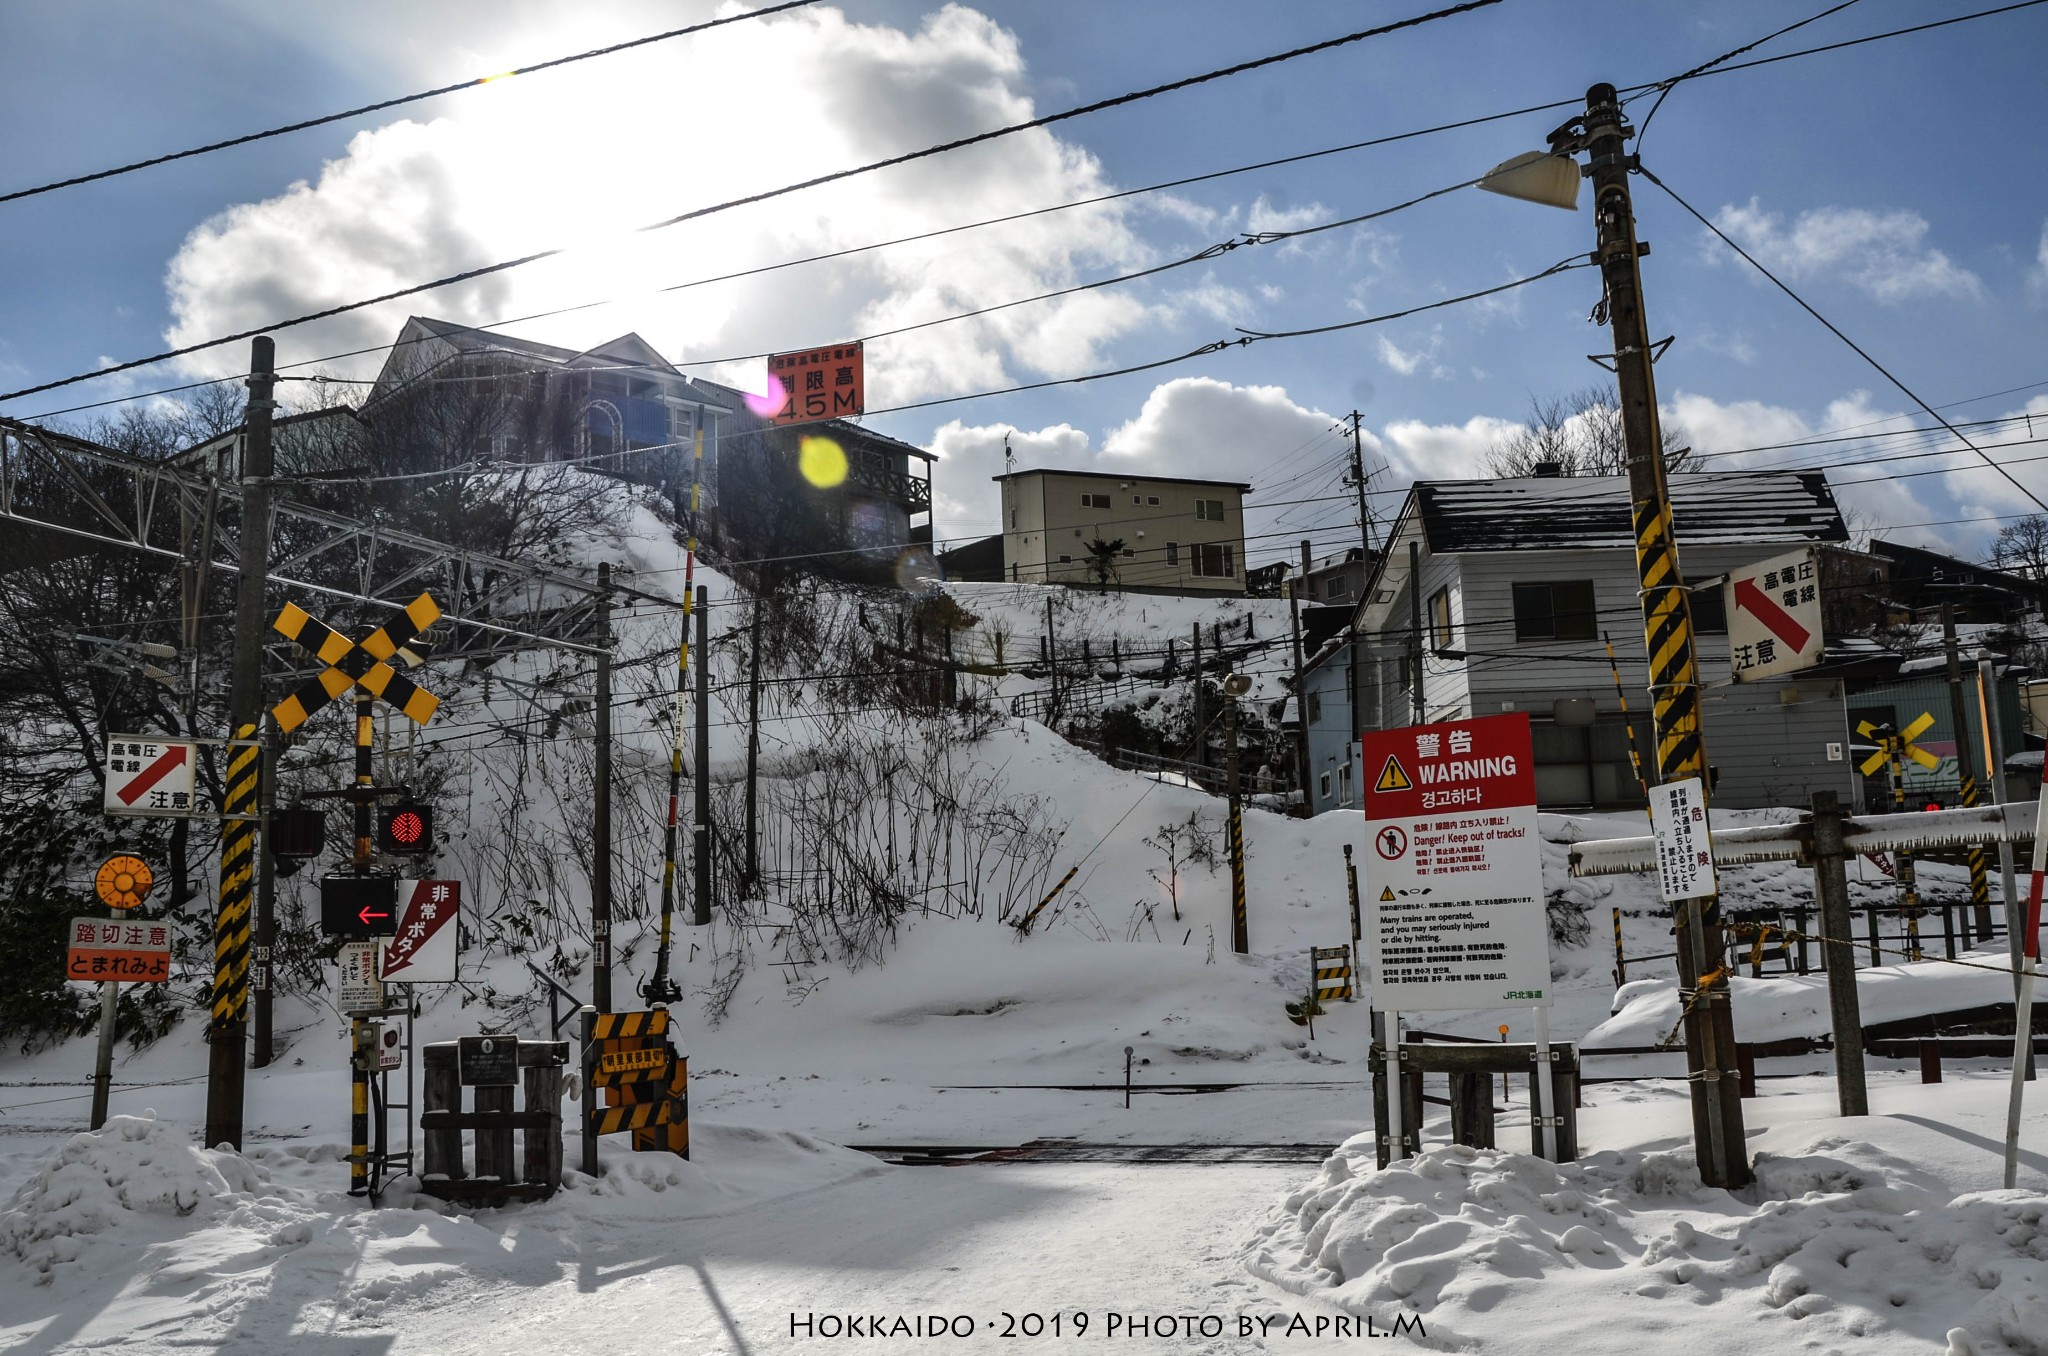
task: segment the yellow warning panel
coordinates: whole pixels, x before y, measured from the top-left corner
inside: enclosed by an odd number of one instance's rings
[[[1395,894],[1390,887],[1383,887],[1382,892],[1379,898],[1381,902],[1392,902],[1395,898]]]
[[[1395,756],[1389,756],[1378,778],[1375,788],[1376,792],[1397,792],[1412,789],[1413,784]]]

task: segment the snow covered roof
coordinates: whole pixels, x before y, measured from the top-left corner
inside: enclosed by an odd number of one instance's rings
[[[1578,476],[1418,482],[1413,487],[1431,553],[1559,548],[1633,547],[1634,541],[1626,476]],[[1823,473],[1764,472],[1680,474],[1669,477],[1677,537],[1684,544],[1739,544],[1847,540],[1848,533]]]

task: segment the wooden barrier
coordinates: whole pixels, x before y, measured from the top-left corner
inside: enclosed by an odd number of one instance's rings
[[[499,1205],[518,1199],[546,1199],[561,1186],[563,1071],[569,1055],[567,1042],[519,1040],[508,1035],[429,1044],[423,1049],[423,1110],[420,1121],[424,1141],[423,1192],[466,1204]],[[463,1131],[474,1131],[474,1172],[464,1162]],[[462,1087],[475,1086],[475,1110],[462,1111]],[[514,1110],[514,1094],[523,1085],[525,1110]],[[514,1132],[521,1134],[523,1151],[515,1161]]]

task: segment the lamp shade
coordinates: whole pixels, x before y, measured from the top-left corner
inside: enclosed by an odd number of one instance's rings
[[[1502,195],[1569,210],[1576,210],[1580,177],[1579,165],[1574,158],[1539,152],[1528,152],[1501,163],[1478,181],[1476,187]]]

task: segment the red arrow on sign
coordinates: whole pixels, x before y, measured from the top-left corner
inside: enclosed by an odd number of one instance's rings
[[[184,764],[188,748],[180,743],[171,747],[115,793],[124,804],[132,805],[169,772]]]
[[[1738,608],[1750,612],[1777,638],[1795,651],[1803,649],[1810,638],[1810,632],[1760,588],[1754,579],[1742,579],[1735,582],[1734,593]]]
[[[373,912],[367,904],[359,913],[359,920],[367,926],[372,919],[383,919],[392,916],[387,912]]]

